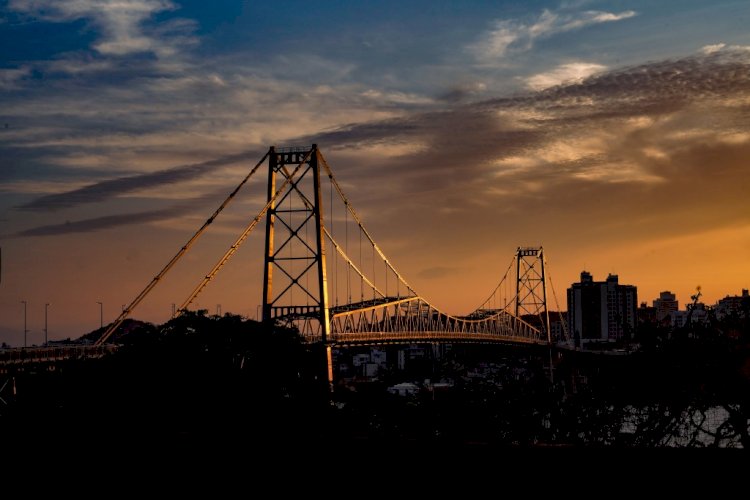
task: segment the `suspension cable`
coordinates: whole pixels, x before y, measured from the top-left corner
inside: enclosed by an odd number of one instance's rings
[[[326,160],[318,150],[318,152],[321,162],[338,193],[344,202],[345,205],[360,228],[368,239],[372,244],[374,249],[385,263],[404,284],[411,293],[418,295],[415,291],[393,266],[363,225],[356,212],[349,202],[343,191],[333,175],[332,171]]]
[[[238,192],[263,163],[270,153],[270,148],[262,158],[216,210],[157,275],[152,280],[136,298],[125,308],[117,319],[112,323],[98,340],[93,344],[96,346],[100,345],[107,341],[114,332],[124,321],[134,309],[189,249],[205,231],[208,227],[232,200]]]
[[[341,256],[354,270],[360,277],[362,281],[367,283],[372,289],[374,294],[376,292],[382,297],[387,297],[382,291],[378,289],[374,283],[370,281],[356,265],[348,257],[343,251],[340,246],[333,238],[331,234],[324,228],[325,233],[329,240],[334,246],[337,251],[337,255],[341,253]],[[362,296],[362,301],[364,301]]]
[[[490,295],[479,307],[475,309],[475,312],[484,309],[486,305],[490,304],[491,300],[506,281],[506,279],[512,268],[514,261],[515,257],[509,265],[504,275],[500,281]]]
[[[549,268],[546,264],[546,257],[545,260],[545,268],[547,275],[549,279],[551,289],[560,320],[563,332],[563,336],[567,342],[569,340],[567,324],[565,319],[563,318],[559,303],[555,292],[554,285]]]
[[[183,314],[187,308],[232,256],[253,230],[291,180],[289,177],[281,186],[263,208],[245,229],[238,239],[234,242],[223,256],[212,269],[195,288],[188,298],[185,300],[178,310],[178,314]],[[290,175],[294,176],[299,168],[299,167]]]

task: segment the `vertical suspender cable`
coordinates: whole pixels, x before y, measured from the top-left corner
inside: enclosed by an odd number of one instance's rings
[[[376,275],[375,270],[375,245],[373,241],[372,244],[372,277],[373,283],[377,283],[375,276]],[[373,301],[375,298],[375,292],[373,289]],[[386,295],[387,297],[387,292]]]
[[[348,210],[345,210],[345,244],[344,246],[347,257],[346,283],[348,305],[352,303],[351,290],[351,266],[348,259],[349,258],[348,245]]]
[[[333,270],[334,274],[335,305],[338,306],[339,304],[338,287],[338,251],[334,256],[334,266]],[[330,222],[331,230],[331,235],[333,238],[334,232],[334,223],[333,200],[333,184],[329,181],[329,191],[331,218]]]
[[[384,261],[385,279],[385,288],[386,296],[388,296],[388,267],[387,262]]]
[[[362,232],[360,228],[359,231],[359,268],[362,269]],[[364,282],[364,278],[360,273],[360,296],[361,294],[360,300],[364,303],[364,295],[363,288]]]

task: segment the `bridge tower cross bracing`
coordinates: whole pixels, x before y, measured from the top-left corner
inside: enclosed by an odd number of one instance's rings
[[[268,199],[271,203],[266,219],[263,302],[263,321],[268,322],[280,317],[297,319],[303,334],[315,333],[325,345],[330,337],[330,315],[327,286],[323,212],[320,179],[320,153],[314,143],[311,148],[279,148],[271,147],[269,152]],[[299,175],[291,181],[286,189],[273,200],[277,176],[281,175],[285,181],[290,177],[288,165],[296,166],[303,165]],[[295,291],[300,294],[307,305],[301,305],[300,295],[294,296]],[[273,283],[277,276],[277,284]]]
[[[547,290],[545,270],[545,261],[543,247],[518,247],[516,253],[516,291],[515,316],[520,318],[525,315],[537,316],[541,322],[547,338],[547,342],[551,344],[551,337],[549,315],[547,304]]]

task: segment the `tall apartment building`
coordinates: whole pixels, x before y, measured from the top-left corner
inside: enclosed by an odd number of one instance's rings
[[[671,313],[679,309],[675,294],[674,294],[669,291],[660,292],[660,298],[653,300],[653,306],[656,310],[656,319],[660,321],[670,316]]]
[[[568,290],[568,310],[570,334],[583,345],[592,342],[612,342],[631,339],[635,331],[637,323],[637,287],[630,285],[623,285],[619,284],[617,275],[610,274],[605,281],[598,282],[594,281],[590,273],[582,271],[580,283],[573,283]]]

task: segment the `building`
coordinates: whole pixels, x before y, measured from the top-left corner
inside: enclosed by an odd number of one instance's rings
[[[669,291],[664,291],[660,293],[660,298],[653,300],[653,306],[656,310],[656,317],[657,321],[661,321],[666,318],[670,317],[671,313],[679,310],[678,303],[675,295]]]
[[[637,311],[638,324],[647,324],[652,325],[657,323],[657,312],[656,307],[652,306],[648,306],[646,302],[642,302],[639,307]]]
[[[626,341],[631,340],[636,330],[637,320],[637,288],[632,285],[623,285],[619,284],[617,275],[610,274],[605,281],[599,282],[594,281],[590,273],[583,271],[581,275],[581,282],[572,284],[568,291],[568,305],[569,327],[576,344],[582,346],[589,343]]]
[[[742,296],[727,296],[719,300],[714,307],[715,314],[718,319],[722,319],[727,316],[734,315],[742,317],[744,313],[743,308],[743,301],[748,303],[750,306],[750,296],[747,289],[742,289]]]
[[[690,324],[701,324],[706,325],[710,322],[709,308],[704,304],[699,302],[694,305],[689,305],[690,309],[674,311],[670,313],[671,324],[673,328],[678,329],[682,328]]]
[[[549,314],[551,338],[555,341],[569,341],[570,337],[567,325],[568,324],[567,311],[550,311]]]

